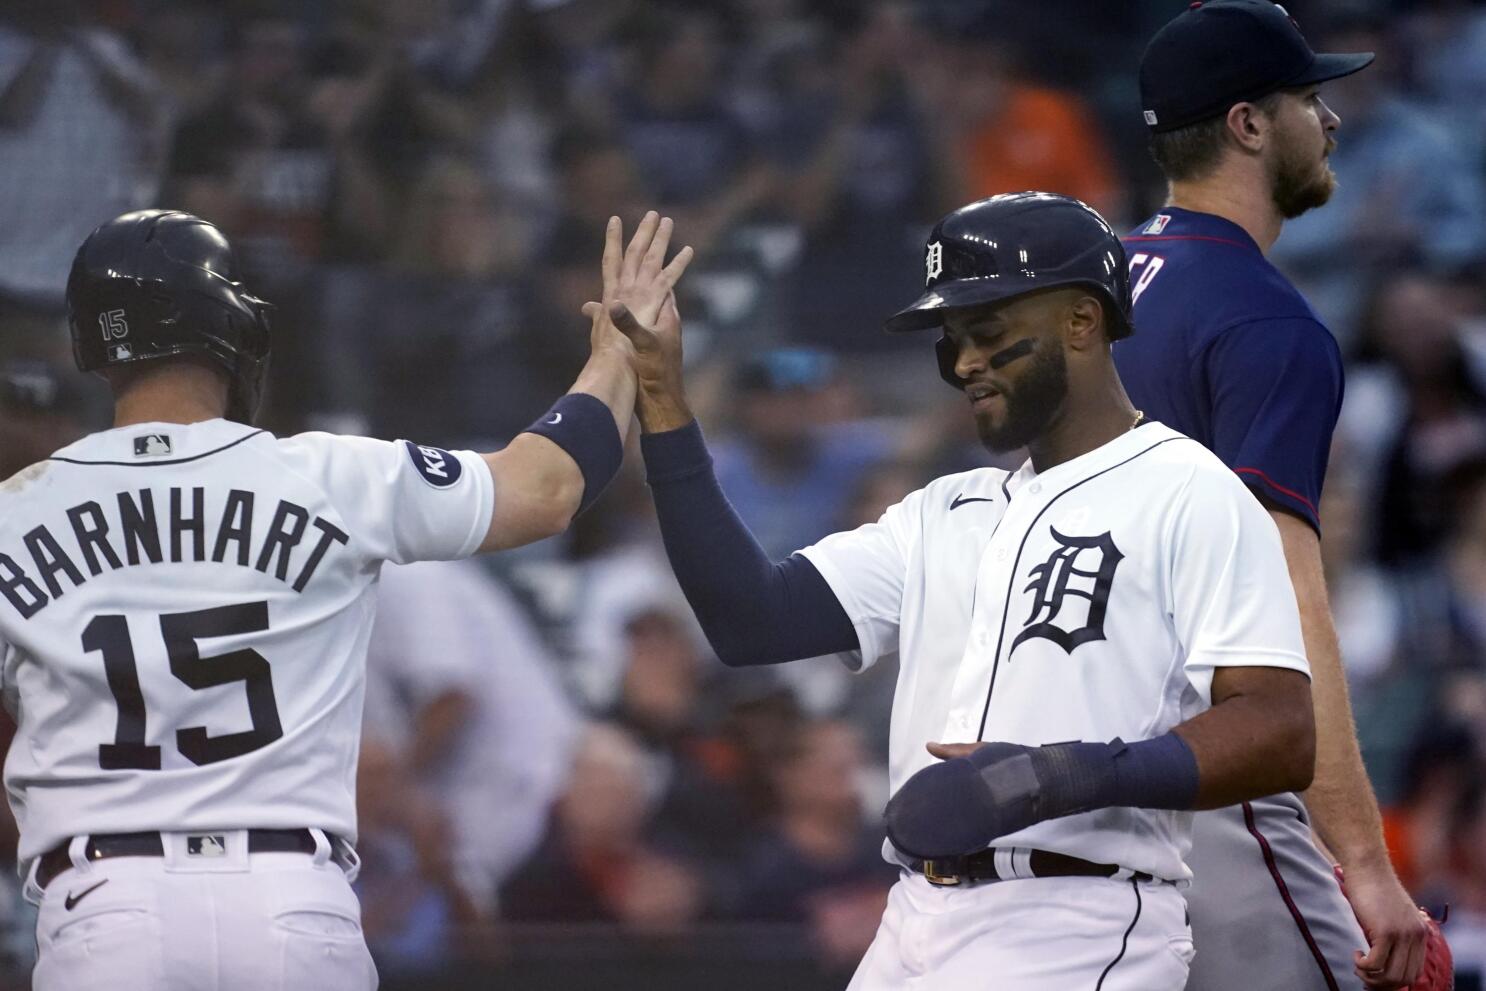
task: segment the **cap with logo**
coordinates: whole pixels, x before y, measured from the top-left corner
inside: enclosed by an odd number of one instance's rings
[[[1268,0],[1212,0],[1194,3],[1155,34],[1141,60],[1139,80],[1145,122],[1154,133],[1169,131],[1222,114],[1236,103],[1255,100],[1281,89],[1315,84],[1355,73],[1373,62],[1374,53],[1320,54],[1314,52],[1285,8]]]

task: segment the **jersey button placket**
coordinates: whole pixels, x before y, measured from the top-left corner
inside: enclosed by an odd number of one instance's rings
[[[976,575],[977,590],[974,599],[975,605],[945,718],[944,731],[946,739],[961,742],[975,742],[977,738],[986,686],[990,678],[994,660],[991,654],[1004,605],[1005,569],[1010,553],[1005,545],[1006,519],[983,553]]]
[[[1036,519],[1043,503],[1040,498],[1017,498],[1014,494],[997,534],[996,546],[987,555],[978,576],[977,608],[980,614],[975,628],[982,640],[974,637],[980,677],[966,689],[969,693],[962,704],[975,707],[974,722],[969,731],[976,739],[995,738],[989,709],[991,688],[996,673],[998,652],[1005,648],[1001,634],[1017,591],[1015,569],[1017,561],[1016,549],[1022,543],[1026,526]],[[1035,480],[1024,487],[1027,496],[1039,496],[1044,486]]]

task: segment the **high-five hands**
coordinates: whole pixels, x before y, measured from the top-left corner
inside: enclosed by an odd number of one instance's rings
[[[612,346],[615,338],[623,342],[638,381],[637,412],[645,432],[663,431],[686,425],[693,418],[686,407],[682,377],[681,323],[672,290],[694,255],[690,247],[683,247],[668,264],[663,264],[672,233],[673,222],[652,211],[645,215],[621,258],[621,224],[619,218],[610,218],[603,261],[604,301],[586,303],[582,310],[593,322],[593,347]]]
[[[627,328],[647,328],[657,321],[669,300],[674,313],[672,289],[694,256],[691,247],[683,247],[668,264],[664,264],[673,229],[673,221],[651,210],[644,215],[627,247],[622,248],[622,223],[619,217],[611,217],[606,228],[606,240],[602,261],[603,301],[585,303],[581,311],[592,320],[593,347],[622,346],[632,337]]]

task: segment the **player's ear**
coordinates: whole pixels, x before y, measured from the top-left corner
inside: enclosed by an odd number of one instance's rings
[[[1231,107],[1226,115],[1227,133],[1244,150],[1255,153],[1260,152],[1271,128],[1271,122],[1258,105],[1250,102],[1240,102]]]
[[[1080,293],[1069,298],[1065,315],[1065,339],[1069,347],[1077,352],[1106,347],[1108,343],[1104,333],[1104,307],[1100,299],[1087,293]]]

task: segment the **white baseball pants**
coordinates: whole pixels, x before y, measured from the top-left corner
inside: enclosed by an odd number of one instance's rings
[[[329,859],[329,845],[321,840],[319,853],[247,853],[245,831],[228,832],[225,852],[214,857],[187,856],[186,834],[164,834],[165,857],[119,857],[86,862],[74,840],[73,868],[60,873],[42,892],[28,883],[29,894],[39,897],[38,958],[32,979],[36,991],[374,991],[378,978],[361,930],[359,904],[344,871]]]
[[[993,988],[997,991],[1180,991],[1185,984],[1194,949],[1181,892],[1171,883],[1079,877],[1032,878],[954,887],[936,887],[917,874],[908,874],[893,887],[880,928],[847,991],[966,991]]]

